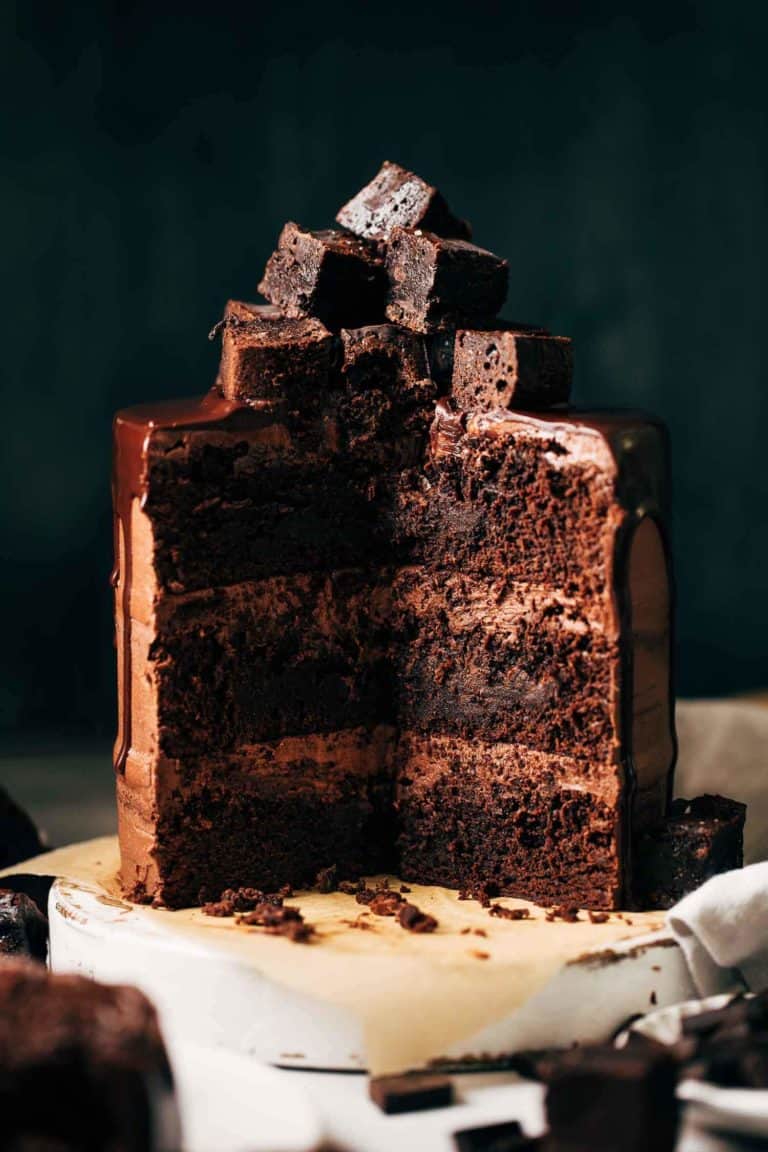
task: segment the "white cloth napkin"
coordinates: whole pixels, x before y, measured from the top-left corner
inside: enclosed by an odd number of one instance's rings
[[[768,863],[759,863],[714,877],[681,901],[668,914],[668,925],[686,958],[693,982],[700,996],[714,995],[737,981],[739,973],[752,992],[768,988]]]

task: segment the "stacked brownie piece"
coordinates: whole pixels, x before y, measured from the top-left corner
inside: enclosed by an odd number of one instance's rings
[[[630,900],[633,842],[665,816],[675,751],[670,696],[666,438],[658,423],[631,415],[579,414],[568,408],[572,368],[570,341],[535,326],[498,319],[507,291],[508,263],[471,242],[469,229],[433,187],[396,165],[386,163],[372,182],[339,211],[337,230],[313,231],[287,223],[259,284],[268,304],[229,302],[219,326],[223,353],[216,387],[203,400],[125,411],[115,421],[116,599],[121,709],[116,755],[124,884],[132,896],[178,906],[232,887],[302,885],[333,864],[342,878],[393,868],[412,880],[464,887],[487,882],[506,894],[610,909]]]

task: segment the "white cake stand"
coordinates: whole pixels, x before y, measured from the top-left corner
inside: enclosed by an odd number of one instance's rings
[[[76,971],[106,982],[130,982],[142,988],[158,1006],[167,1035],[175,1042],[220,1047],[250,1054],[262,1061],[290,1067],[384,1072],[420,1067],[435,1061],[488,1063],[514,1052],[605,1039],[632,1016],[694,995],[682,954],[663,928],[663,914],[633,913],[593,925],[583,913],[578,924],[546,921],[543,910],[529,904],[531,919],[513,922],[494,918],[475,901],[459,901],[454,891],[413,885],[409,899],[438,918],[439,931],[423,936],[407,933],[393,920],[374,916],[347,895],[306,893],[291,900],[318,929],[317,943],[303,946],[191,910],[172,912],[133,905],[124,899],[116,882],[117,846],[115,838],[104,838],[45,855],[12,870],[57,876],[50,895],[51,964],[55,971]],[[502,900],[508,906],[524,906],[522,901]]]

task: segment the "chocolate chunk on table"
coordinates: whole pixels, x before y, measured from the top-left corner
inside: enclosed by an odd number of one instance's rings
[[[527,1136],[517,1121],[508,1121],[475,1128],[456,1131],[453,1138],[457,1152],[534,1152],[542,1147],[542,1139]]]
[[[634,1048],[621,1050],[608,1046],[571,1049],[555,1062],[550,1074],[546,1099],[546,1112],[550,1132],[547,1145],[550,1152],[588,1152],[670,1152],[674,1149],[677,1130],[676,1086],[677,1068],[674,1058],[660,1047]]]
[[[635,901],[638,906],[651,909],[668,909],[714,875],[743,867],[743,832],[746,815],[746,805],[718,795],[704,795],[690,801],[682,799],[673,801],[668,817],[659,825],[644,835],[638,843],[635,867]]]
[[[441,236],[469,239],[472,234],[469,225],[452,213],[440,192],[417,175],[392,162],[385,161],[374,179],[341,208],[335,219],[343,226],[358,235],[369,239],[388,240],[394,227],[425,228]]]
[[[573,369],[571,342],[570,338],[499,328],[490,330],[461,329],[456,332],[454,348],[451,393],[460,406],[467,409],[520,408],[536,409],[569,402]]]
[[[292,221],[283,227],[276,250],[268,261],[259,290],[270,302],[291,317],[313,315],[332,328],[361,326],[381,322],[384,318],[387,282],[382,259],[373,244],[340,230],[307,231]]]
[[[451,327],[469,326],[473,319],[489,320],[498,313],[506,297],[508,285],[508,263],[497,256],[463,240],[445,239],[426,231],[395,228],[386,252],[386,264],[390,282],[386,314],[391,321],[420,332],[427,333]]]
[[[373,1102],[383,1111],[388,1114],[403,1113],[444,1107],[454,1103],[453,1087],[450,1079],[445,1077],[413,1075],[370,1078],[369,1084],[369,1095]]]
[[[0,889],[0,958],[8,955],[25,956],[44,962],[47,956],[48,942],[48,920],[42,913],[35,902],[25,894],[5,889]]]
[[[29,859],[45,851],[45,847],[33,822],[27,814],[9,795],[4,789],[0,786],[0,868],[7,868],[21,861]]]
[[[219,388],[228,399],[239,401],[285,400],[294,408],[314,407],[326,396],[337,358],[335,338],[319,320],[307,317],[299,318],[282,317],[271,305],[262,308],[247,306],[241,311],[231,307],[238,302],[230,302],[222,326],[222,351],[219,375]]]

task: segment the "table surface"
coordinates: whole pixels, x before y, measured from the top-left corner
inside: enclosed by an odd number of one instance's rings
[[[541,1088],[507,1073],[465,1075],[453,1078],[458,1100],[453,1107],[425,1113],[387,1118],[368,1099],[366,1078],[359,1074],[315,1073],[284,1069],[280,1074],[303,1089],[319,1116],[328,1141],[340,1148],[361,1152],[391,1152],[395,1148],[404,1152],[447,1152],[454,1147],[451,1134],[459,1129],[518,1117],[534,1132],[541,1123]],[[115,833],[116,821],[110,745],[60,740],[17,740],[0,747],[0,782],[33,816],[53,846]],[[681,1152],[724,1152],[752,1148],[756,1145],[685,1129],[680,1145]],[[758,700],[768,705],[768,694]]]

